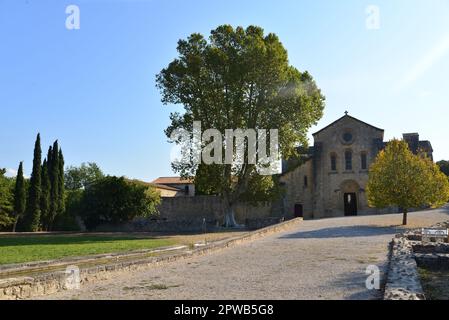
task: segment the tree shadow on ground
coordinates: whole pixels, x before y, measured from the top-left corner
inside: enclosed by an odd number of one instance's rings
[[[279,238],[282,239],[314,239],[337,238],[360,237],[365,237],[387,235],[394,235],[398,233],[404,232],[404,229],[397,226],[392,226],[388,227],[382,226],[357,225],[353,226],[346,226],[330,227],[316,230],[306,231],[301,231],[284,235]]]

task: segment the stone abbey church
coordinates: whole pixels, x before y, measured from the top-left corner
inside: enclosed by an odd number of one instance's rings
[[[310,219],[381,213],[387,213],[392,209],[379,210],[368,206],[365,188],[368,181],[368,171],[370,164],[375,160],[377,153],[385,147],[384,136],[384,130],[350,116],[346,112],[344,116],[321,130],[313,134],[314,145],[302,154],[301,166],[293,161],[283,161],[281,182],[285,187],[286,193],[283,203],[285,212]],[[433,150],[430,141],[420,141],[417,133],[403,134],[404,139],[414,153],[425,152],[431,159]]]

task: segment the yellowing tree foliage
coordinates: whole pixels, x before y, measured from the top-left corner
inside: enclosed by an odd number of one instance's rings
[[[417,208],[425,206],[438,207],[447,202],[449,198],[449,182],[447,176],[442,173],[437,165],[427,158],[414,154],[410,151],[406,142],[395,139],[388,143],[385,149],[379,153],[375,161],[370,168],[369,179],[367,187],[367,192],[368,202],[370,206],[381,208],[392,206],[397,206],[403,209],[403,225],[407,225],[407,213],[410,208]]]

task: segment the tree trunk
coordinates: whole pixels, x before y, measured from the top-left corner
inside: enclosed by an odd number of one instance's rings
[[[403,213],[403,225],[407,225],[407,212],[408,214],[407,210],[404,210]]]
[[[12,232],[16,232],[16,228],[18,223],[19,217],[17,216],[14,222]]]
[[[232,204],[225,204],[224,221],[224,227],[229,228],[233,228],[237,226],[237,224],[235,220],[235,216],[234,211]]]

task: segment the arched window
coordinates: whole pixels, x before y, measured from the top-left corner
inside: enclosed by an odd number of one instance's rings
[[[307,188],[308,186],[308,177],[306,176],[304,176],[304,187]]]
[[[331,171],[337,171],[337,155],[334,153],[332,153],[330,157],[331,165]]]
[[[361,169],[363,170],[367,170],[367,156],[366,152],[362,152],[361,155]]]
[[[349,171],[352,170],[352,151],[350,150],[346,150],[345,153],[345,170]]]

